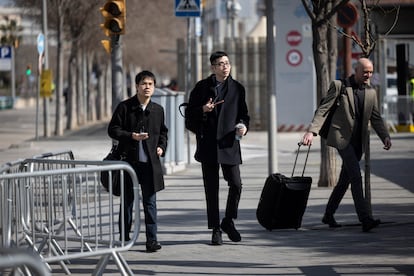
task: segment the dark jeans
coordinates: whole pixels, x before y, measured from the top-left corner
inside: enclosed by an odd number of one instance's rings
[[[157,215],[156,194],[153,187],[152,169],[149,163],[139,163],[133,166],[138,178],[140,185],[142,193],[142,202],[144,211],[146,231],[146,237],[147,241],[157,240]],[[126,181],[125,194],[124,196],[125,200],[124,210],[125,230],[125,237],[129,238],[129,233],[131,229],[132,224],[133,204],[134,200],[133,187],[131,181]],[[121,230],[121,213],[120,211],[119,226]]]
[[[208,226],[209,229],[217,227],[220,225],[219,203],[219,164],[212,164],[202,163],[202,169],[205,193],[206,198]],[[229,165],[221,164],[224,179],[228,182],[229,189],[228,194],[225,215],[226,218],[237,219],[238,207],[241,195],[242,185],[240,175],[239,165]]]
[[[361,169],[359,162],[362,156],[362,151],[350,144],[342,150],[338,150],[338,152],[341,157],[343,162],[338,181],[332,192],[326,207],[326,213],[333,215],[337,209],[350,184],[351,184],[351,190],[356,212],[360,221],[370,218],[370,214],[369,207],[364,197],[363,193]]]

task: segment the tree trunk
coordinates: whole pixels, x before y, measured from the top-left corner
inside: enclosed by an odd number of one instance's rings
[[[312,23],[313,39],[313,54],[315,58],[315,67],[317,79],[317,99],[320,103],[320,99],[325,96],[328,90],[331,78],[330,69],[331,64],[330,61],[332,59],[328,53],[328,29],[327,24],[316,25]],[[321,152],[320,175],[318,182],[318,187],[327,187],[334,186],[336,181],[336,159],[334,149],[327,146],[325,140],[321,138]]]
[[[112,116],[112,88],[111,84],[112,78],[112,74],[111,65],[107,63],[105,70],[104,76],[102,82],[103,80],[103,96],[105,97],[104,114],[109,117]]]
[[[82,56],[79,50],[77,50],[76,53],[75,66],[74,71],[75,69],[75,75],[76,80],[74,84],[76,96],[76,113],[77,121],[79,126],[84,124],[83,117],[83,102],[82,83]]]
[[[95,122],[97,117],[96,114],[97,107],[96,88],[96,84],[97,80],[96,76],[96,72],[94,72],[93,67],[94,60],[93,56],[90,52],[87,56],[87,72],[86,76],[87,90],[87,102],[86,106],[87,110],[87,120],[90,122]]]
[[[102,78],[103,80],[103,75],[101,66],[95,61],[95,66],[96,71],[95,75],[96,79],[96,112],[97,120],[102,120],[104,117],[104,95],[103,91],[104,91],[103,83]]]
[[[63,102],[63,73],[64,55],[62,47],[63,41],[63,20],[61,16],[60,16],[58,17],[57,28],[57,74],[56,97],[56,108],[55,131],[55,136],[59,136],[63,135],[63,112],[62,108],[63,104],[67,109],[66,102]],[[60,4],[57,9],[58,14],[60,15],[63,13],[60,9]]]
[[[328,39],[328,53],[329,75],[329,83],[336,78],[338,53],[338,40],[337,31],[335,28],[329,27],[327,31]],[[335,186],[337,179],[337,175],[336,171],[337,167],[336,149],[332,148],[333,147],[326,146],[326,141],[323,141],[325,145],[326,149],[327,169],[327,185],[325,186],[331,187]],[[334,26],[336,23],[337,16],[335,15],[329,19],[330,26]]]
[[[77,80],[76,75],[76,60],[74,52],[74,48],[72,47],[68,65],[68,83],[67,94],[68,104],[67,108],[68,113],[67,124],[67,129],[70,130],[74,129],[78,125],[77,114],[77,104],[76,83]]]

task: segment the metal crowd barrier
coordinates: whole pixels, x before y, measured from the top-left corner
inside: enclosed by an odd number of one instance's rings
[[[63,150],[61,151],[51,152],[33,156],[32,158],[37,159],[43,159],[64,160],[74,160],[74,155],[72,151],[70,150]],[[26,167],[25,159],[21,159],[9,162],[8,162],[0,166],[0,174],[16,172],[28,171]],[[28,169],[30,170],[29,171],[34,171],[32,170]]]
[[[21,171],[22,164],[24,163],[24,159],[21,159],[17,160],[5,163],[0,166],[0,174],[10,173],[14,172],[18,172]]]
[[[65,150],[61,151],[48,153],[44,153],[25,160],[27,168],[27,171],[33,172],[34,171],[46,170],[57,169],[70,168],[75,167],[75,164],[65,163],[66,160],[75,160],[73,152],[70,150]],[[51,161],[44,161],[46,162],[38,161],[34,161],[34,159],[39,160],[37,159],[46,160],[53,160]],[[86,162],[82,162],[83,165]]]
[[[44,159],[63,160],[75,160],[73,152],[70,150],[61,150],[63,151],[59,151],[53,152],[45,153],[38,155],[32,157],[32,158],[39,159]]]
[[[0,248],[0,275],[12,275],[16,276],[21,275],[36,275],[47,276],[51,275],[46,265],[42,263],[38,256],[29,251],[25,249],[7,248]]]
[[[28,171],[33,171],[41,169],[43,170],[45,168],[31,166],[33,167],[29,168],[26,159],[19,159],[14,161],[8,162],[0,166],[0,174],[5,174],[21,172]],[[9,219],[8,216],[9,214],[2,212],[1,210],[7,210],[6,205],[8,205],[10,201],[2,200],[0,202],[0,222],[2,222],[0,226],[0,248],[7,246],[7,238],[9,235],[9,229],[4,227],[8,224],[3,223]],[[66,160],[74,160],[74,153],[70,150],[64,150],[60,151],[45,153],[39,155],[33,156],[33,158],[40,159]],[[5,198],[4,189],[0,185],[0,199]]]
[[[32,158],[23,160],[29,171],[0,174],[0,188],[1,202],[8,202],[2,206],[3,245],[7,247],[31,248],[51,270],[50,264],[57,262],[66,273],[71,274],[67,263],[71,259],[79,259],[97,256],[101,256],[94,271],[94,275],[101,275],[110,259],[113,259],[122,275],[133,275],[126,262],[120,253],[131,248],[139,233],[140,221],[138,182],[136,174],[130,165],[124,162],[59,160],[51,159]],[[118,232],[118,222],[123,227],[123,208],[117,207],[123,204],[122,198],[125,192],[121,184],[121,197],[114,197],[103,188],[100,181],[101,171],[108,171],[109,182],[111,187],[112,173],[119,170],[122,176],[128,173],[133,182],[134,190],[134,222],[132,239],[126,242],[123,229]]]
[[[384,96],[383,101],[383,113],[384,119],[389,127],[393,132],[397,132],[396,126],[401,125],[408,125],[413,124],[414,104],[414,98],[408,95],[407,96],[387,95],[389,96]]]

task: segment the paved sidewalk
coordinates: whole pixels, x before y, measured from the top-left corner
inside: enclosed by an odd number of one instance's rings
[[[356,217],[350,191],[346,195],[336,215],[337,220],[346,226],[332,230],[320,222],[331,188],[317,187],[320,159],[318,139],[311,150],[305,175],[313,177],[313,184],[302,226],[299,230],[285,230],[267,231],[257,223],[255,213],[263,184],[268,174],[267,134],[263,132],[250,132],[242,141],[244,163],[241,167],[243,183],[243,190],[240,206],[239,218],[236,223],[243,240],[239,243],[230,242],[224,233],[222,246],[209,246],[211,234],[207,228],[204,196],[200,166],[192,160],[185,170],[166,176],[166,189],[158,194],[159,222],[159,239],[163,246],[159,252],[151,254],[145,253],[144,235],[140,235],[133,249],[123,255],[135,274],[142,275],[319,275],[414,275],[414,134],[393,134],[393,148],[388,152],[383,150],[380,141],[373,135],[371,141],[371,170],[372,202],[374,216],[384,222],[370,233],[363,233]],[[34,126],[29,117],[21,118],[31,110],[6,110],[0,112],[2,124],[0,131],[0,164],[41,153],[67,149],[73,150],[76,159],[101,160],[109,150],[111,142],[106,134],[106,122],[94,125],[67,134],[63,137],[44,139],[33,141],[34,132],[27,130]],[[277,137],[279,172],[290,176],[295,156],[295,152],[302,133],[279,133]],[[96,264],[96,259],[72,260],[70,267],[73,275],[89,275]],[[224,208],[226,194],[226,183],[222,180],[221,207]],[[105,275],[119,275],[115,266],[112,262],[108,267]],[[54,266],[53,275],[65,275],[58,266]],[[21,122],[13,125],[8,120],[14,116]],[[299,155],[298,168],[302,165],[304,155]]]

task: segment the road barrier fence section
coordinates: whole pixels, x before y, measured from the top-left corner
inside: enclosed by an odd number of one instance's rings
[[[408,95],[406,96],[388,95],[383,97],[383,115],[384,119],[389,127],[393,132],[398,132],[398,126],[407,126],[414,125],[414,119],[413,121],[414,111],[414,97]]]
[[[7,173],[0,174],[0,193],[2,205],[2,246],[10,248],[29,248],[39,255],[43,262],[51,269],[50,263],[58,263],[66,273],[70,275],[69,264],[69,259],[79,259],[100,256],[94,274],[101,275],[110,259],[113,259],[122,275],[133,275],[126,262],[120,253],[131,248],[139,234],[140,222],[139,187],[136,173],[128,163],[119,161],[97,161],[61,160],[39,157],[20,161],[30,170],[20,172],[14,171]],[[123,198],[125,191],[123,184],[126,173],[132,179],[134,196],[133,232],[131,240],[127,241],[123,229],[124,225]],[[119,171],[121,178],[121,196],[117,197],[106,191],[101,184],[100,174],[104,171],[108,171],[110,193],[112,188],[112,174]]]
[[[0,248],[0,275],[12,275],[16,276],[21,275],[35,275],[50,276],[51,274],[49,270],[46,265],[42,262],[38,256],[29,251],[25,249],[9,248]]]

